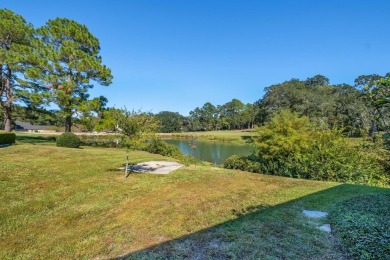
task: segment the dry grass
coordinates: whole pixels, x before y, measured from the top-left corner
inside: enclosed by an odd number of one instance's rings
[[[370,187],[300,180],[254,174],[204,166],[187,166],[168,175],[134,174],[125,179],[122,172],[117,171],[124,161],[126,152],[122,150],[92,148],[76,149],[58,148],[51,144],[20,144],[0,149],[0,204],[0,259],[29,258],[107,258],[123,255],[132,258],[166,257],[171,258],[232,258],[272,257],[309,259],[314,256],[318,258],[341,257],[342,253],[333,237],[316,229],[313,223],[307,222],[300,213],[303,208],[326,210],[336,202],[357,194],[382,192],[387,190]],[[140,152],[130,152],[129,157],[132,162],[167,159],[161,156]]]

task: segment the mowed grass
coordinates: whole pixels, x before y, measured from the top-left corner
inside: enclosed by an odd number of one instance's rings
[[[90,148],[76,149],[58,148],[51,143],[39,144],[18,142],[18,144],[0,149],[0,220],[0,259],[81,258],[112,258],[121,256],[132,259],[169,258],[286,258],[321,259],[346,257],[338,240],[329,234],[316,228],[326,220],[315,221],[306,218],[301,213],[303,209],[328,210],[336,203],[359,194],[389,193],[389,189],[301,180],[255,174],[205,166],[186,166],[168,175],[132,174],[125,180],[123,172],[117,170],[124,162],[126,154],[125,150]],[[143,152],[129,152],[130,162],[172,159]]]

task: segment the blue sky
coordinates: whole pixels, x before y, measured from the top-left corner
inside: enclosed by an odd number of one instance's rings
[[[109,101],[108,105],[157,113],[164,110],[179,112],[184,115],[207,102],[219,105],[236,98],[246,103],[251,103],[261,98],[265,87],[294,78],[304,79],[319,74],[327,76],[332,84],[345,83],[353,84],[355,78],[363,74],[384,74],[390,71],[390,42],[389,27],[390,0],[349,1],[345,0],[307,1],[275,1],[183,0],[179,1],[115,0],[108,1],[96,0],[39,1],[19,0],[0,1],[0,8],[7,8],[23,16],[36,27],[42,26],[49,18],[65,17],[86,25],[93,34],[100,39],[102,62],[111,68],[114,77],[113,84],[108,87],[96,86],[91,92],[91,96],[105,95]]]

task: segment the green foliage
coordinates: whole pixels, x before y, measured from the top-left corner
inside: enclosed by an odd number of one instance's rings
[[[199,131],[222,130],[228,130],[248,128],[253,128],[254,126],[255,120],[259,112],[259,106],[252,104],[243,104],[239,99],[234,99],[222,105],[215,106],[209,102],[205,103],[201,108],[197,107],[192,111],[190,111],[190,116],[186,125],[185,130],[190,131]]]
[[[245,159],[239,159],[235,167],[242,167],[240,169],[269,174],[289,177],[310,179],[315,180],[333,181],[386,186],[390,185],[390,176],[385,173],[384,167],[378,164],[378,159],[358,147],[353,147],[347,143],[341,132],[337,130],[317,130],[307,117],[299,117],[296,113],[292,113],[288,110],[284,110],[274,116],[271,121],[267,123],[258,130],[258,135],[255,139],[258,150],[256,154]],[[229,161],[226,167],[231,168],[233,163]],[[254,161],[258,163],[255,168],[253,166]]]
[[[304,116],[300,118],[297,113],[292,113],[288,110],[282,110],[281,112],[276,114],[265,126],[258,129],[256,140],[259,155],[264,159],[281,160],[285,159],[288,155],[294,154],[299,157],[303,152],[309,148],[310,144],[309,145],[310,140],[308,137],[312,132],[314,126],[310,122],[309,118]]]
[[[118,125],[117,126],[121,131],[123,137],[120,144],[130,150],[144,150],[153,153],[180,159],[185,159],[185,156],[181,153],[180,149],[173,145],[168,144],[160,139],[155,137],[155,133],[159,126],[159,122],[156,116],[152,115],[151,113],[128,111],[124,109],[121,113],[114,113],[117,117],[116,121]]]
[[[81,130],[93,131],[101,118],[102,118],[104,110],[106,109],[105,107],[108,101],[106,97],[102,96],[101,96],[91,99],[92,100],[87,100],[81,103],[79,107],[79,113],[80,115],[78,121],[81,125]]]
[[[62,147],[74,148],[78,148],[80,146],[81,142],[79,137],[73,133],[69,132],[65,132],[67,133],[64,133],[59,136],[58,137],[56,141],[57,146]]]
[[[120,146],[120,142],[122,138],[121,136],[117,135],[77,135],[80,139],[81,143],[81,145],[85,146],[102,147],[116,147]]]
[[[147,141],[142,150],[152,153],[179,159],[184,156],[183,155],[181,151],[177,146],[170,144],[167,143],[163,141],[159,138],[151,138],[151,139]]]
[[[309,78],[305,81],[305,85],[310,86],[324,86],[329,85],[329,80],[328,78],[324,76],[319,74],[320,75],[316,75],[313,77]]]
[[[120,116],[118,126],[124,136],[123,145],[128,148],[132,150],[136,149],[140,149],[149,139],[154,137],[156,132],[158,128],[158,120],[151,113],[122,110],[122,113],[118,116]]]
[[[359,88],[366,103],[367,109],[369,111],[371,123],[370,134],[373,134],[379,130],[382,130],[390,133],[390,83],[389,79],[390,77],[390,73],[387,73],[385,78],[375,74],[371,75],[363,75],[358,77],[355,81],[356,87]]]
[[[70,132],[72,123],[71,122],[72,115],[85,103],[89,96],[87,93],[89,89],[93,88],[93,81],[105,86],[110,85],[112,80],[111,70],[102,64],[102,60],[99,54],[100,50],[100,44],[98,39],[90,33],[87,27],[76,22],[65,18],[55,18],[57,19],[47,21],[45,25],[37,30],[39,39],[33,42],[37,53],[41,56],[39,67],[41,70],[33,75],[42,84],[49,85],[54,102],[64,111],[66,132]]]
[[[12,144],[15,143],[16,136],[15,133],[1,132],[0,133],[0,145],[8,144]]]
[[[0,9],[0,97],[0,107],[5,116],[4,121],[4,130],[11,131],[12,106],[16,101],[25,103],[28,105],[40,103],[43,96],[44,88],[30,81],[26,75],[35,70],[36,53],[32,49],[31,44],[33,37],[34,30],[33,26],[29,23],[21,16],[7,9]]]
[[[250,160],[254,158],[249,157],[233,155],[234,156],[231,156],[224,162],[223,167],[229,169],[234,169],[247,171],[252,172],[261,172],[261,167],[259,163],[254,160]]]
[[[389,230],[390,216],[390,196],[385,194],[370,195],[357,196],[337,204],[334,207],[329,216],[334,227],[335,234],[340,237],[348,253],[355,259],[388,259],[390,255],[390,234]]]
[[[156,117],[159,121],[160,122],[158,130],[161,133],[167,133],[180,132],[181,130],[183,119],[184,117],[178,113],[175,112],[163,111],[156,114]]]
[[[95,126],[95,130],[100,131],[113,132],[117,132],[121,129],[119,129],[119,125],[123,122],[123,115],[124,111],[121,109],[112,108],[108,108],[104,110],[103,110],[101,119],[98,122]]]
[[[360,92],[347,84],[335,85],[329,85],[329,80],[323,76],[318,75],[303,81],[294,79],[278,84],[266,88],[265,96],[257,102],[262,109],[262,120],[266,123],[274,114],[279,112],[284,109],[288,109],[301,115],[307,116],[314,122],[323,129],[331,129],[335,127],[339,129],[343,129],[349,136],[359,136],[362,128],[368,129],[370,125],[370,117],[365,102],[361,96]]]

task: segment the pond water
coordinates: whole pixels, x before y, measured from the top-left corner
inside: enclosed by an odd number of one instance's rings
[[[241,156],[250,155],[254,149],[254,147],[248,144],[235,144],[219,142],[214,142],[194,140],[178,139],[168,139],[164,142],[175,145],[186,155],[192,156],[199,160],[203,161],[207,161],[212,163],[216,165],[221,165],[226,159],[232,155],[237,155]]]

